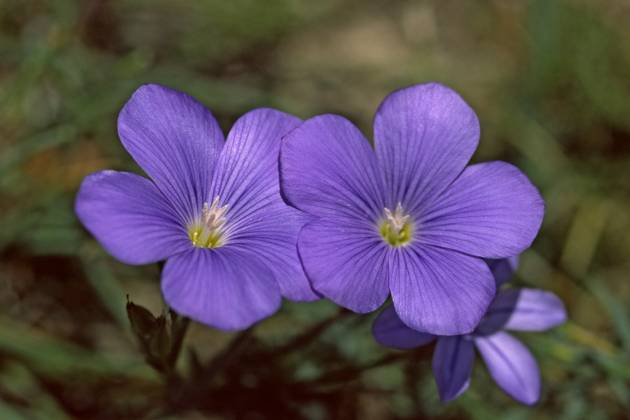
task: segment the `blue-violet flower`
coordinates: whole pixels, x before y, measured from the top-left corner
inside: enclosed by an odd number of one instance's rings
[[[499,292],[481,322],[472,334],[453,336],[438,336],[413,330],[405,325],[398,316],[391,305],[384,309],[375,319],[372,330],[376,341],[385,346],[400,349],[410,349],[424,345],[436,340],[432,366],[441,401],[450,401],[464,393],[469,385],[473,367],[475,346],[481,355],[494,381],[509,395],[521,403],[531,405],[538,401],[540,394],[540,372],[536,361],[527,348],[519,340],[503,330],[526,331],[543,331],[564,323],[566,319],[566,311],[560,299],[552,293],[540,290],[509,288]],[[509,271],[497,270],[495,265],[494,273],[498,284],[503,281],[500,277]]]
[[[301,123],[300,119],[272,109],[256,109],[242,116],[231,129],[226,141],[215,119],[205,107],[188,95],[157,85],[144,85],[136,91],[121,111],[118,120],[118,132],[123,145],[150,179],[130,173],[107,170],[90,175],[82,183],[76,201],[76,213],[84,225],[114,257],[127,264],[145,264],[167,259],[162,275],[162,290],[166,302],[178,312],[211,326],[226,330],[242,329],[276,311],[283,296],[293,300],[313,300],[318,298],[310,286],[302,270],[295,245],[298,233],[306,219],[301,212],[284,204],[279,192],[278,157],[281,137]]]
[[[359,313],[371,312],[381,306],[391,292],[395,310],[406,325],[420,331],[443,335],[456,335],[473,332],[495,295],[495,283],[484,258],[499,259],[518,254],[530,246],[542,223],[544,204],[538,191],[521,171],[507,163],[497,161],[466,166],[478,144],[480,130],[477,116],[457,93],[439,84],[424,84],[403,89],[390,94],[378,108],[374,121],[374,151],[356,126],[341,116],[323,115],[309,119],[286,136],[280,152],[281,185],[285,200],[314,217],[300,232],[298,247],[304,268],[315,290],[340,305]]]

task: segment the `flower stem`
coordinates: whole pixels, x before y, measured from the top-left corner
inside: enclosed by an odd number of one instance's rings
[[[345,382],[357,379],[362,374],[366,371],[413,358],[426,358],[430,356],[432,346],[424,346],[412,352],[407,351],[403,352],[391,352],[386,354],[375,360],[361,366],[353,366],[330,371],[317,378],[305,382],[313,385],[325,385],[337,383],[342,381]]]
[[[286,354],[307,346],[322,334],[337,321],[351,314],[351,312],[345,309],[341,308],[335,314],[317,323],[285,344],[275,349],[274,350],[274,355],[277,356]]]

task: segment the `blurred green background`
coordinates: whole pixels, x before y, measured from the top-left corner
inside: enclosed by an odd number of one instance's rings
[[[358,419],[423,418],[585,419],[630,418],[630,3],[624,0],[507,1],[241,0],[183,1],[62,1],[0,0],[0,419],[139,418],[354,418]],[[141,83],[156,82],[188,92],[209,106],[226,131],[241,112],[269,105],[305,117],[326,112],[341,113],[356,122],[370,137],[372,114],[383,97],[394,88],[427,81],[440,81],[458,90],[476,110],[482,123],[482,141],[474,161],[504,159],[521,167],[540,188],[547,204],[545,223],[533,248],[525,253],[514,283],[555,291],[567,305],[571,321],[550,333],[519,335],[538,357],[544,381],[541,403],[530,409],[511,401],[492,383],[481,363],[477,363],[471,389],[455,403],[440,405],[430,370],[430,352],[401,355],[373,344],[369,330],[371,318],[342,314],[332,327],[326,322],[337,309],[325,301],[300,305],[285,303],[280,313],[258,325],[238,352],[244,359],[227,363],[225,356],[244,338],[192,324],[178,365],[179,379],[165,378],[146,364],[125,312],[126,297],[158,314],[165,310],[159,291],[159,266],[128,267],[109,257],[80,225],[73,213],[73,198],[84,175],[105,168],[140,171],[116,139],[116,116],[123,103]],[[198,382],[212,360],[232,366]],[[297,342],[299,350],[272,357],[276,347]],[[199,395],[189,401],[181,390],[194,388]],[[314,337],[311,341],[299,336],[305,330]]]

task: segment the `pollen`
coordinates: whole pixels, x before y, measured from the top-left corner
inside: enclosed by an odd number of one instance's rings
[[[229,207],[228,205],[220,206],[220,197],[216,196],[209,207],[207,202],[203,204],[201,215],[196,222],[191,225],[188,230],[190,240],[195,247],[204,248],[217,248],[223,246],[225,242],[224,228],[227,220],[225,216]]]
[[[410,216],[405,213],[401,203],[398,203],[393,213],[389,208],[384,208],[384,217],[380,225],[379,232],[385,241],[390,245],[396,247],[406,245],[411,241],[413,230]]]

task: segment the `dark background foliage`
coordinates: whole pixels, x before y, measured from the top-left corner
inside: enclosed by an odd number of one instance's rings
[[[0,0],[0,419],[141,418],[407,419],[416,418],[595,419],[624,418],[630,409],[630,36],[630,3],[623,0],[499,1],[220,0],[189,2],[160,0],[78,1]],[[440,405],[430,373],[430,348],[406,353],[389,351],[374,344],[369,332],[371,318],[340,312],[331,303],[284,304],[280,313],[241,335],[223,333],[192,323],[179,352],[181,319],[171,319],[159,295],[159,266],[129,267],[115,261],[79,226],[72,209],[75,192],[84,175],[103,168],[140,171],[116,140],[116,113],[135,88],[144,82],[157,82],[186,91],[207,104],[226,131],[239,114],[257,106],[272,106],[305,117],[324,112],[339,112],[352,119],[370,136],[372,115],[380,100],[392,89],[434,79],[454,87],[474,106],[482,122],[482,141],[474,161],[505,159],[520,166],[541,189],[547,203],[545,222],[534,247],[525,253],[515,283],[552,290],[566,302],[571,321],[550,333],[520,335],[537,356],[545,379],[541,401],[535,408],[520,407],[496,388],[479,362],[469,391],[455,403]],[[126,314],[127,297],[153,314],[131,305],[132,325]]]

